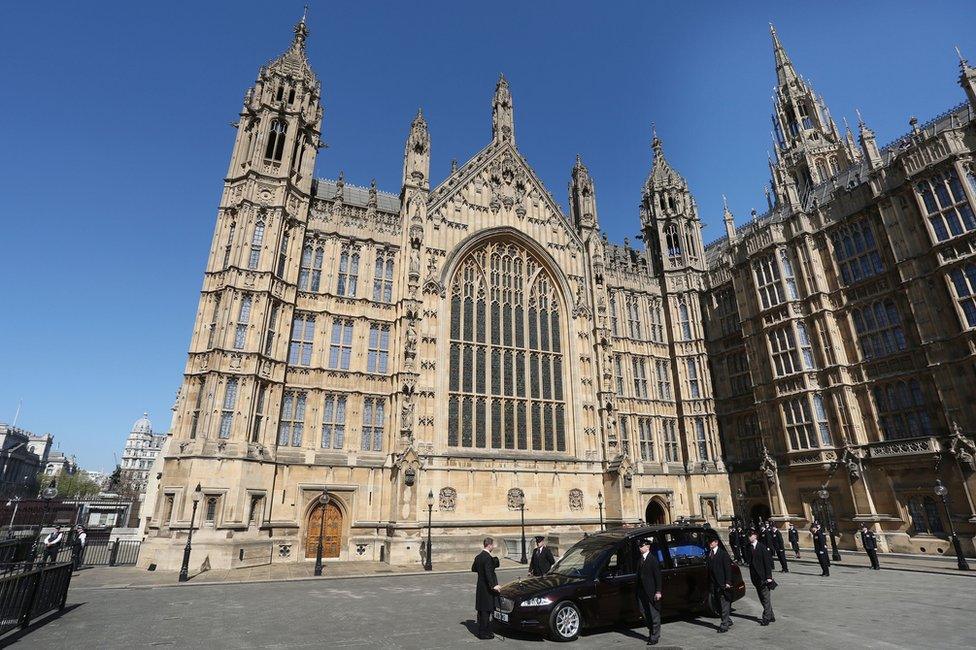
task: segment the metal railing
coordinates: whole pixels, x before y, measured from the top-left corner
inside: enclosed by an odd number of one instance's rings
[[[31,620],[56,609],[62,609],[65,605],[73,567],[69,562],[28,567],[26,570],[14,572],[0,578],[0,636],[17,627],[27,628]]]

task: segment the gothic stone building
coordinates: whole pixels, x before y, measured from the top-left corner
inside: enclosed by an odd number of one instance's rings
[[[737,506],[746,520],[767,516],[805,528],[814,518],[835,524],[843,546],[854,548],[856,527],[863,521],[877,531],[882,549],[951,555],[950,522],[934,489],[938,479],[947,486],[952,523],[971,554],[976,526],[976,448],[972,440],[976,427],[976,173],[976,71],[962,60],[960,81],[969,100],[921,126],[913,117],[911,133],[880,149],[871,130],[859,119],[859,143],[849,130],[842,136],[823,101],[795,70],[773,29],[777,84],[774,95],[774,158],[770,163],[772,186],[768,211],[737,230],[726,208],[726,237],[706,247],[708,298],[705,317],[721,427]],[[817,495],[825,487],[827,501]]]
[[[307,26],[300,22],[290,49],[261,70],[240,114],[185,371],[141,563],[178,568],[198,483],[202,493],[193,542],[195,560],[222,567],[313,558],[322,528],[325,557],[416,564],[423,559],[428,497],[433,501],[433,549],[439,558],[468,557],[486,533],[499,535],[508,554],[516,552],[522,504],[528,534],[548,533],[567,543],[600,526],[690,518],[722,525],[733,509],[721,453],[701,313],[706,268],[699,215],[684,180],[668,165],[657,137],[640,205],[643,248],[610,244],[600,232],[594,182],[579,159],[571,172],[566,216],[517,149],[512,96],[505,78],[498,80],[491,108],[492,136],[488,144],[436,186],[429,181],[431,141],[425,120],[418,112],[406,139],[401,190],[396,194],[313,177],[323,114],[321,85],[306,60]]]

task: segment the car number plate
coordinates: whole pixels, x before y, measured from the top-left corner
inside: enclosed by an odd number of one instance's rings
[[[503,622],[508,622],[509,618],[508,614],[496,610],[492,613],[494,618]]]

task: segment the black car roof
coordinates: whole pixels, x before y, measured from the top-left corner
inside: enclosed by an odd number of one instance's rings
[[[670,524],[656,525],[635,528],[618,528],[604,531],[589,535],[583,539],[596,541],[603,540],[609,542],[632,538],[640,538],[654,533],[686,530],[697,531],[710,531],[714,533],[714,529],[699,524],[685,523],[674,523]]]

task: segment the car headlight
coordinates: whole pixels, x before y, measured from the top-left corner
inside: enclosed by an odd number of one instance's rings
[[[550,598],[546,597],[535,597],[522,601],[521,605],[524,607],[534,607],[547,605],[553,602]]]

